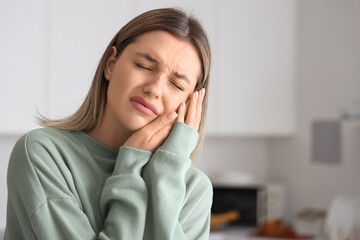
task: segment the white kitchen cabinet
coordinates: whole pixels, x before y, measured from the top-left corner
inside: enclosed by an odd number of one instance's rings
[[[108,44],[119,29],[135,16],[134,9],[134,1],[87,1],[83,0],[75,1],[65,0],[63,1],[52,1],[51,8],[51,24],[52,26],[50,35],[51,43],[51,57],[49,95],[49,115],[53,118],[57,118],[67,116],[77,110],[83,101],[89,89],[99,61]]]
[[[0,121],[0,133],[21,132],[36,127],[32,118],[36,113],[36,108],[49,117],[56,118],[67,116],[79,107],[86,95],[99,60],[108,43],[118,30],[129,20],[140,13],[155,8],[180,6],[177,1],[144,0],[128,1],[51,1],[39,0],[14,4],[9,1],[2,3],[1,14],[7,21],[13,15],[22,20],[7,24],[1,23],[1,32],[6,34],[1,38],[0,75],[3,85],[0,96],[2,117]],[[207,135],[228,135],[247,136],[288,135],[294,131],[295,39],[295,0],[228,0],[224,2],[200,0],[186,0],[181,2],[181,6],[195,15],[202,21],[208,33],[213,53],[207,124]]]
[[[212,104],[217,105],[215,115],[218,124],[215,128],[210,125],[208,129],[208,134],[223,135],[236,135],[249,136],[258,135],[262,136],[273,135],[288,135],[294,132],[295,82],[295,1],[274,0],[270,1],[242,1],[232,0],[218,6],[218,20],[219,36],[212,49],[220,59],[213,67],[217,74],[213,77],[212,82],[218,82],[216,99],[212,99]]]
[[[46,93],[49,63],[47,62],[49,46],[49,40],[46,33],[49,29],[48,16],[48,11],[49,7],[46,0],[31,1],[21,0],[17,1],[3,0],[0,3],[0,79],[1,83],[0,92],[0,134],[21,134],[37,126],[34,120],[37,109],[42,112],[46,110]]]

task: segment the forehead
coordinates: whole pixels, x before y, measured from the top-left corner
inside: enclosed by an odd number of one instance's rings
[[[195,47],[189,41],[183,40],[165,31],[155,30],[157,31],[153,31],[145,33],[136,38],[135,42],[131,44],[126,48],[130,54],[134,55],[138,55],[138,53],[145,53],[149,55],[157,60],[159,64],[166,66],[169,70],[179,72],[188,75],[189,78],[197,81],[197,80],[201,74],[201,62],[198,54]]]

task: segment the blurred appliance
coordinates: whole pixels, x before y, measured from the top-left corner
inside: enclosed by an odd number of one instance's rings
[[[214,193],[213,198],[212,213],[222,213],[234,210],[240,212],[241,218],[230,225],[241,226],[257,226],[268,220],[275,219],[282,219],[284,214],[284,204],[285,200],[284,187],[278,184],[253,184],[255,185],[227,186],[214,186]]]
[[[333,200],[328,210],[325,223],[325,231],[327,239],[338,240],[349,239],[353,239],[357,240],[360,239],[360,196],[340,195]]]
[[[305,235],[309,235],[314,236],[317,238],[323,238],[324,236],[324,223],[326,214],[326,210],[325,210],[321,208],[310,207],[306,207],[298,212],[294,221],[294,226],[297,233]]]

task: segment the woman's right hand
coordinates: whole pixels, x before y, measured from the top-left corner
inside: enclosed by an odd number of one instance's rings
[[[163,114],[161,115],[151,122],[135,132],[127,139],[123,146],[133,147],[136,148],[153,152],[164,142],[169,135],[171,131],[178,114],[175,112],[168,114]]]
[[[175,112],[161,115],[151,122],[135,132],[129,138],[123,145],[153,152],[164,142],[169,135],[172,129],[175,122],[176,117],[178,122],[182,122],[192,127],[196,130],[198,130],[201,119],[202,106],[203,98],[205,94],[205,89],[194,92],[189,98],[186,103],[181,104],[178,109],[178,113]]]

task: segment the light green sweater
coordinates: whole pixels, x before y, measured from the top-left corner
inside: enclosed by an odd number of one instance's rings
[[[7,221],[4,240],[34,239],[49,240],[96,239],[115,239],[124,240],[149,239],[156,240],[209,239],[210,211],[212,200],[212,186],[206,175],[191,166],[190,154],[194,149],[198,136],[197,132],[186,124],[177,122],[167,140],[154,153],[130,147],[120,147],[119,152],[111,149],[83,132],[71,132],[48,128],[33,130],[18,140],[11,155],[8,170],[8,196]]]

